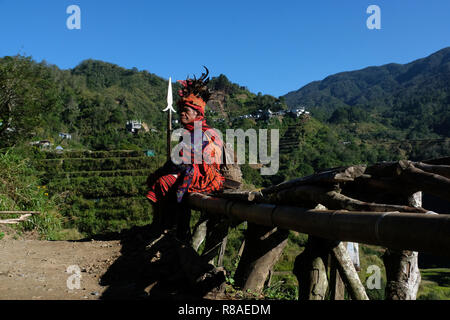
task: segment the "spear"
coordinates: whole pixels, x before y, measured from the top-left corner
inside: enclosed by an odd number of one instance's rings
[[[167,132],[167,160],[170,160],[171,156],[171,142],[172,122],[172,112],[176,113],[176,112],[173,108],[173,102],[172,87],[171,76],[169,79],[168,89],[167,102],[167,108],[163,110],[163,112],[167,112],[168,110]]]

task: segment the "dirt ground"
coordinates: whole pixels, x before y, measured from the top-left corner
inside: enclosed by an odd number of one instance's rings
[[[120,256],[121,241],[90,241],[84,242],[24,240],[2,239],[0,243],[0,300],[94,300],[99,299],[107,288],[99,283],[101,277],[112,263]],[[79,287],[77,279],[77,270],[80,270]],[[68,270],[69,266],[79,266],[73,268]]]
[[[97,238],[72,241],[40,241],[38,234],[25,234],[18,238],[7,233],[0,241],[0,300],[88,300],[141,299],[160,300],[207,299],[223,299],[220,291],[215,290],[225,280],[222,273],[208,273],[213,266],[202,261],[193,249],[171,236],[153,232],[149,227],[134,227],[121,233],[102,235]],[[196,282],[200,275],[207,275],[203,282]]]

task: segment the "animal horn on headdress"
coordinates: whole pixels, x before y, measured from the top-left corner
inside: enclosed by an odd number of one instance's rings
[[[209,71],[206,66],[202,66],[205,68],[206,72],[207,73],[202,73],[202,74],[199,80],[202,81],[204,81],[207,77],[209,75]]]

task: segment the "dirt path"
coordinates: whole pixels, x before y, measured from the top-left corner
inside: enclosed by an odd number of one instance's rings
[[[204,261],[190,246],[180,241],[170,233],[162,233],[150,226],[137,226],[119,233],[99,235],[94,240],[62,241],[40,241],[37,234],[24,234],[20,236],[5,232],[6,236],[0,239],[0,300],[98,300],[123,299],[176,300],[189,298],[222,299],[226,298],[223,294],[225,275],[224,271],[218,270]]]
[[[121,254],[121,247],[120,241],[91,241],[83,242],[24,240],[2,239],[0,243],[0,300],[95,300],[99,299],[108,287],[99,285],[100,278]],[[78,290],[76,275],[77,266],[81,276]],[[67,272],[68,266],[75,266],[71,272]],[[76,286],[72,289],[68,288],[68,279],[70,287]]]

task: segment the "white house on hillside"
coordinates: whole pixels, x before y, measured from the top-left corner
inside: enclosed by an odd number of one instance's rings
[[[140,130],[142,129],[142,122],[137,120],[130,120],[132,121],[127,121],[126,126],[127,131],[132,133],[136,133]]]
[[[65,133],[59,133],[59,137],[61,137],[63,139],[71,140],[72,138],[71,134]]]

